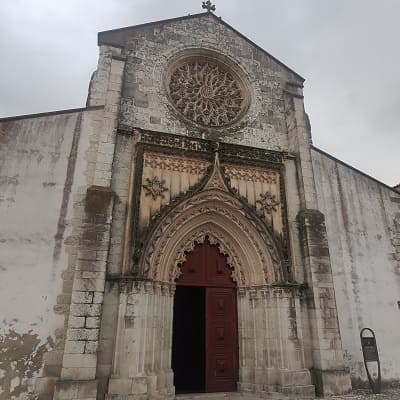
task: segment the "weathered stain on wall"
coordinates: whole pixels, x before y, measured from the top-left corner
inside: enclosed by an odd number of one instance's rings
[[[22,394],[28,399],[34,399],[32,378],[38,374],[42,366],[43,358],[44,353],[51,349],[54,344],[52,338],[48,337],[47,341],[43,343],[37,334],[34,334],[32,329],[25,333],[19,333],[15,331],[11,325],[6,332],[0,334],[0,400],[7,400],[19,398]]]
[[[53,256],[54,260],[56,261],[60,255],[65,229],[68,207],[74,175],[77,155],[78,146],[81,130],[82,113],[80,114],[77,119],[75,126],[71,148],[70,154],[69,154],[65,181],[63,191],[63,195],[61,204],[59,217],[57,227],[57,232],[55,236],[55,242]],[[43,184],[44,187],[55,186],[54,182]]]
[[[339,320],[346,360],[351,370],[353,384],[361,385],[367,382],[359,337],[360,330],[365,327],[372,328],[376,334],[382,369],[383,379],[388,382],[400,379],[400,349],[397,335],[392,334],[400,330],[400,310],[398,304],[400,296],[400,194],[356,170],[317,150],[313,150],[312,155],[318,198],[318,205],[325,215],[338,309]]]

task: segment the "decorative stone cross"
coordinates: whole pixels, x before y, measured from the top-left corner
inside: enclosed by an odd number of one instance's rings
[[[207,9],[208,12],[215,12],[216,8],[216,6],[212,4],[210,0],[206,0],[208,1],[203,1],[202,3],[202,7],[203,9]]]

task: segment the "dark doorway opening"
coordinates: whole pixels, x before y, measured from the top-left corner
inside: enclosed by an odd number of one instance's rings
[[[177,286],[175,294],[173,325],[172,366],[174,373],[174,382],[176,393],[196,393],[205,391],[205,287],[181,286]]]
[[[176,393],[219,392],[236,391],[238,378],[238,350],[237,327],[236,286],[232,279],[232,271],[227,263],[227,256],[220,253],[217,245],[212,245],[207,241],[203,244],[197,244],[192,252],[188,253],[186,260],[181,267],[181,275],[177,281],[174,303],[172,366],[174,373],[174,380]]]

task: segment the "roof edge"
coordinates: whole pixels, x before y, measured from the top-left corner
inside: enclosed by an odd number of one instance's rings
[[[181,20],[194,18],[202,16],[209,14],[214,15],[210,12],[201,12],[203,13],[190,14],[183,16],[154,21],[125,27],[112,29],[98,32],[98,40],[100,39],[99,36],[106,33],[113,32],[118,32],[145,27],[161,23],[180,21]]]
[[[14,116],[0,118],[0,122],[4,122],[23,119],[36,118],[50,116],[60,114],[64,114],[80,112],[85,111],[99,110],[104,108],[104,106],[91,106],[87,107],[70,109],[59,110],[47,112],[40,113],[26,114]]]
[[[373,180],[374,182],[379,184],[383,186],[391,191],[397,193],[395,194],[399,194],[399,191],[395,189],[397,186],[392,187],[360,170],[347,163],[324,151],[318,148],[313,145],[311,145],[312,150],[314,150],[320,153],[334,161],[337,162],[342,165],[345,166],[358,173],[369,179]]]
[[[201,13],[191,14],[184,16],[167,19],[144,23],[142,24],[119,28],[98,32],[98,45],[104,44],[112,46],[113,45],[101,39],[101,35],[111,32],[119,32],[126,31],[132,29],[136,29],[148,26],[164,23],[168,23],[182,20],[195,18],[203,16],[211,16],[217,21],[223,24],[243,39],[256,48],[265,54],[277,63],[295,75],[296,75],[303,83],[306,79],[285,64],[273,56],[260,46],[244,35],[222,19],[211,12],[203,12]]]

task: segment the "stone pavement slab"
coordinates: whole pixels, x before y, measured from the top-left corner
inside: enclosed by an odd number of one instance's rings
[[[330,400],[400,400],[400,387],[396,388],[384,389],[382,394],[373,394],[370,389],[364,389],[354,390],[351,394],[338,396],[328,396],[323,399]],[[176,400],[255,400],[255,398],[250,396],[248,397],[245,395],[237,393],[204,393],[200,394],[177,395]],[[279,400],[283,399],[298,400],[293,397],[288,398],[279,393],[270,393],[268,397],[265,397],[265,400]],[[321,399],[323,398],[315,398],[315,400]]]
[[[326,397],[326,399],[333,400],[376,400],[400,400],[400,387],[397,388],[384,389],[382,394],[373,394],[370,389],[355,390],[352,394],[339,396],[334,396]]]

